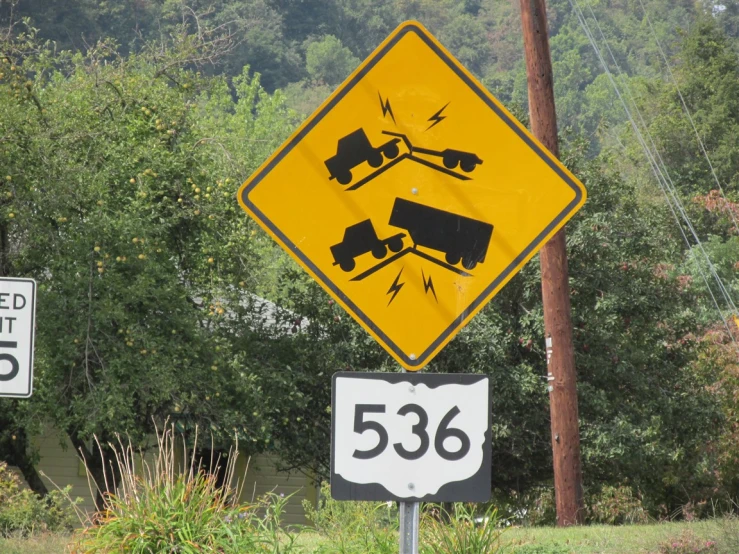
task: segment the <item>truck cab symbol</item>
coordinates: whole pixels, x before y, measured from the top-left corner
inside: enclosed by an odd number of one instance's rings
[[[399,151],[400,138],[395,138],[377,147],[372,146],[364,130],[361,128],[338,140],[336,155],[324,161],[330,175],[329,179],[336,179],[340,184],[345,185],[349,184],[353,178],[351,170],[365,161],[373,168],[379,168],[383,162],[383,155],[389,159],[397,158]]]
[[[334,259],[333,265],[338,265],[344,272],[350,272],[356,267],[355,258],[370,251],[376,259],[383,259],[387,254],[388,249],[395,253],[400,252],[403,247],[403,240],[405,233],[396,234],[383,240],[379,239],[373,226],[369,219],[346,228],[342,242],[329,247]]]

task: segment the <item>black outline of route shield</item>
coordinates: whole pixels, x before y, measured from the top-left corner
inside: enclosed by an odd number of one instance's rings
[[[341,85],[340,90],[293,135],[280,148],[273,157],[242,185],[241,198],[244,207],[255,217],[339,299],[369,329],[409,368],[423,368],[428,362],[429,356],[457,330],[468,316],[484,302],[496,287],[510,276],[512,271],[533,251],[538,250],[546,236],[556,228],[563,219],[570,215],[583,198],[584,192],[572,178],[554,162],[555,157],[536,142],[513,117],[509,115],[491,99],[492,95],[484,90],[474,79],[466,74],[461,65],[437,45],[421,25],[415,22],[403,23],[367,60],[361,68],[347,81]],[[574,198],[541,232],[449,325],[428,347],[424,352],[416,353],[416,358],[411,360],[408,353],[404,352],[368,317],[311,260],[250,201],[248,195],[264,178],[326,115],[336,104],[340,102],[385,55],[408,33],[414,33],[505,123],[535,153],[574,191]]]

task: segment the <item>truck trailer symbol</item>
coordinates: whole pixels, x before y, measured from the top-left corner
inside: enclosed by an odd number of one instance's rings
[[[477,264],[484,263],[494,226],[487,223],[399,198],[396,198],[390,218],[389,225],[407,230],[415,246],[424,246],[444,253],[446,262],[451,265],[456,265],[461,261],[463,267],[471,271]]]
[[[329,179],[336,179],[340,184],[345,185],[349,184],[353,178],[351,170],[365,161],[373,168],[379,168],[383,162],[383,155],[389,159],[397,158],[399,151],[400,138],[395,138],[377,147],[372,146],[364,130],[361,128],[340,139],[337,144],[337,154],[324,162],[330,174]]]

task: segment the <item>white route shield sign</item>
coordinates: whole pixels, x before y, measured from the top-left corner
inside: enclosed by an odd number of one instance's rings
[[[491,407],[488,376],[467,374],[377,373],[340,372],[333,376],[332,399],[332,437],[331,482],[332,497],[338,500],[468,502],[484,502],[489,500],[491,491]]]

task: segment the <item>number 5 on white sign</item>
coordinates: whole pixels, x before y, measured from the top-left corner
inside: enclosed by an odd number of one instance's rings
[[[33,279],[10,278],[0,278],[0,397],[28,398],[32,395],[36,292],[36,283]]]

